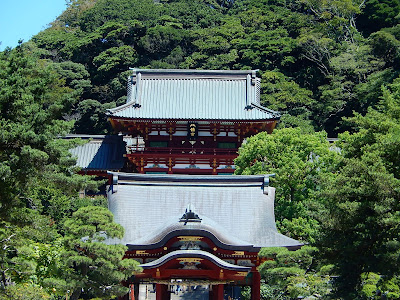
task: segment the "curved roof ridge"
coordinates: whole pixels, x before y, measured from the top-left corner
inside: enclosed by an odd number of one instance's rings
[[[241,266],[232,264],[227,262],[208,252],[200,250],[177,250],[169,253],[165,255],[158,259],[148,263],[143,264],[139,265],[144,269],[156,268],[173,259],[182,257],[199,258],[205,258],[212,261],[220,267],[231,270],[238,271],[250,271],[252,267]]]
[[[114,108],[106,109],[106,111],[111,113],[112,114],[116,112],[118,112],[124,110],[126,108],[128,108],[133,105],[136,104],[136,101],[131,101],[121,105]]]
[[[181,217],[179,216],[172,217],[160,227],[141,239],[135,241],[134,244],[127,244],[129,248],[139,246],[161,246],[169,239],[178,235],[192,235],[196,233],[208,233],[211,235],[205,235],[213,240],[214,237],[221,248],[229,248],[229,246],[236,246],[249,247],[253,248],[253,244],[231,235],[219,224],[206,216],[198,215],[201,219],[201,222],[188,222],[185,226],[185,223],[180,221]]]
[[[253,106],[255,108],[265,112],[268,112],[272,114],[276,117],[280,117],[281,116],[280,112],[276,111],[273,110],[263,106],[262,105],[257,103],[251,102],[251,106]]]

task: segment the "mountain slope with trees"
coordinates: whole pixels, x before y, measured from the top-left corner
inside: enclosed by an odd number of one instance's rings
[[[105,109],[124,103],[126,99],[126,79],[129,67],[143,68],[259,69],[263,80],[262,100],[264,105],[285,112],[283,126],[289,126],[307,122],[317,130],[326,130],[331,137],[349,128],[341,119],[352,115],[353,111],[365,113],[368,107],[376,104],[382,94],[380,86],[392,82],[398,76],[399,52],[399,29],[393,16],[400,13],[400,7],[396,1],[377,2],[357,0],[335,1],[287,0],[242,0],[232,1],[190,0],[168,1],[136,0],[70,0],[67,10],[56,19],[49,28],[36,35],[32,40],[41,51],[41,55],[59,65],[60,71],[67,80],[67,85],[76,91],[77,97],[68,116],[75,121],[74,131],[80,133],[98,133],[110,131],[104,113]],[[377,19],[381,25],[376,27]]]

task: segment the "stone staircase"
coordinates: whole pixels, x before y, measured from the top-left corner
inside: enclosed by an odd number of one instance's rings
[[[209,289],[201,286],[199,286],[195,289],[191,288],[189,291],[181,292],[177,294],[171,294],[171,300],[209,300]]]

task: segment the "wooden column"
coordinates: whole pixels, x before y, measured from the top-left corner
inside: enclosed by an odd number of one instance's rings
[[[140,287],[139,283],[135,283],[134,286],[134,294],[135,300],[139,300],[139,287]]]
[[[259,272],[257,271],[252,271],[253,277],[251,289],[251,300],[259,300],[260,298],[260,281],[261,277]]]
[[[171,295],[169,291],[168,290],[168,285],[156,284],[156,300],[170,300],[170,295]]]
[[[213,285],[212,287],[212,291],[210,293],[210,300],[224,300],[224,284],[221,284],[217,285]]]

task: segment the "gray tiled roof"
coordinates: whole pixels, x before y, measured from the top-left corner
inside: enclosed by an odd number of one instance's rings
[[[301,243],[277,232],[274,215],[274,204],[275,188],[265,186],[265,177],[260,175],[246,176],[217,176],[128,174],[124,173],[110,173],[114,176],[113,184],[108,191],[109,207],[114,215],[115,221],[123,226],[125,230],[125,234],[122,240],[115,240],[111,242],[135,245],[139,242],[145,242],[151,233],[178,222],[179,218],[189,204],[193,205],[195,212],[206,219],[204,225],[218,224],[216,229],[223,228],[231,238],[229,243],[240,243],[235,241],[245,241],[256,247],[271,247],[275,246],[298,247]]]
[[[78,146],[70,150],[71,154],[77,158],[77,166],[78,166],[85,170],[101,170],[107,171],[120,170],[124,165],[125,144],[123,140],[122,136],[87,135],[70,135],[65,138],[77,138],[89,141],[86,144]]]
[[[137,69],[128,81],[128,98],[126,104],[116,108],[108,110],[109,116],[130,119],[166,119],[199,120],[268,120],[279,118],[279,113],[260,106],[260,80],[256,76],[256,71],[215,71],[193,70],[153,70]]]

